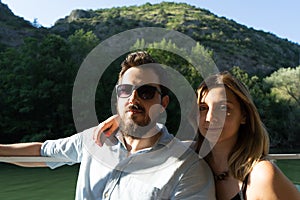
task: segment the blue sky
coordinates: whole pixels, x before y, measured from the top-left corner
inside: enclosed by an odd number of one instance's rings
[[[175,0],[171,2],[184,2],[197,7],[206,9],[219,16],[224,16],[248,27],[252,27],[257,30],[261,30],[272,33],[281,38],[285,38],[293,42],[300,44],[300,17],[299,13],[300,5],[300,0],[222,0],[187,0],[185,1]],[[90,9],[94,10],[102,8],[106,8],[135,5],[140,5],[149,2],[153,4],[162,2],[159,0],[130,0],[126,1],[118,0],[110,0],[108,1],[100,0],[23,0],[0,0],[3,3],[8,5],[15,15],[22,17],[30,22],[37,18],[39,23],[46,27],[52,26],[56,20],[70,14],[73,9]]]

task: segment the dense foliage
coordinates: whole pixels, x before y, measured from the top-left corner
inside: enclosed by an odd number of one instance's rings
[[[261,78],[254,76],[249,76],[245,71],[241,70],[237,67],[232,68],[232,73],[245,83],[248,87],[255,103],[258,109],[263,121],[269,131],[271,142],[271,147],[283,147],[288,148],[297,146],[299,149],[300,134],[299,136],[300,126],[298,120],[300,116],[300,106],[291,100],[292,96],[286,95],[284,99],[277,93],[279,84],[284,88],[295,87],[293,86],[299,85],[299,75],[295,74],[289,77],[285,82],[282,77],[286,77],[286,74],[295,73],[295,71],[299,71],[300,65],[296,68],[282,68],[277,71],[273,72],[269,77]],[[298,100],[300,96],[299,97],[299,93],[296,95],[294,95]]]
[[[79,30],[66,39],[56,35],[48,35],[41,40],[28,38],[20,48],[8,48],[0,54],[0,99],[0,125],[1,143],[6,143],[22,141],[34,141],[67,136],[75,133],[75,129],[72,114],[72,88],[76,73],[81,63],[89,51],[98,44],[98,40],[93,33]],[[269,130],[273,146],[294,147],[298,145],[300,128],[297,122],[299,118],[299,91],[296,85],[299,80],[299,67],[282,69],[275,72],[268,77],[262,78],[251,76],[246,72],[238,67],[232,67],[231,72],[245,83],[249,88],[264,122]],[[178,48],[170,41],[163,40],[159,43],[145,44],[138,40],[134,47],[142,49],[146,47],[156,60],[165,65],[170,66],[182,74],[195,90],[202,80],[201,76],[187,60],[167,51],[160,50],[158,46],[165,45],[165,49]],[[112,63],[99,82],[96,98],[96,106],[99,122],[111,115],[111,104],[109,97],[117,80],[117,75],[120,68],[119,65],[124,56]],[[167,124],[172,132],[176,132],[182,114],[178,108],[178,101],[183,101],[171,95],[174,100],[169,107]],[[208,51],[198,43],[195,54],[211,56],[212,52]],[[284,97],[277,91],[286,89]],[[287,74],[290,74],[286,80]]]

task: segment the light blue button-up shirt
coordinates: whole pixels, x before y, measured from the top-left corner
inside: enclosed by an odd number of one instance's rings
[[[66,160],[66,163],[47,163],[48,167],[55,168],[67,164],[71,165],[77,163],[81,163],[78,178],[76,192],[76,200],[110,199],[117,200],[180,199],[211,200],[215,199],[215,193],[213,176],[211,171],[205,161],[200,159],[196,153],[170,134],[164,126],[161,130],[163,134],[156,144],[153,147],[144,149],[132,154],[128,152],[122,142],[122,137],[120,133],[117,134],[119,140],[106,140],[102,148],[95,144],[92,138],[94,128],[89,129],[70,137],[56,140],[49,140],[43,143],[40,154]]]

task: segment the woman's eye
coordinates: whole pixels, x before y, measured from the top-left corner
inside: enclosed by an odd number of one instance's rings
[[[207,111],[208,110],[207,106],[199,106],[199,111]]]
[[[226,112],[228,110],[226,105],[220,105],[219,108],[220,111]]]

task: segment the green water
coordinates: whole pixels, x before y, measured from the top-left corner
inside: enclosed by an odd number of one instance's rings
[[[0,199],[11,200],[73,200],[75,191],[77,177],[78,171],[78,165],[74,166],[66,166],[53,170],[46,168],[24,168],[16,166],[5,164],[0,163]],[[276,163],[286,175],[291,180],[296,184],[300,191],[300,160],[281,160],[276,162]]]
[[[78,170],[78,166],[66,166],[58,168],[54,170],[47,168],[26,168],[10,165],[4,164],[0,164],[0,199],[11,200],[74,200],[74,196],[77,178]]]
[[[284,173],[293,183],[297,185],[299,192],[300,190],[300,161],[299,159],[297,160],[281,160],[275,161],[275,162]]]

